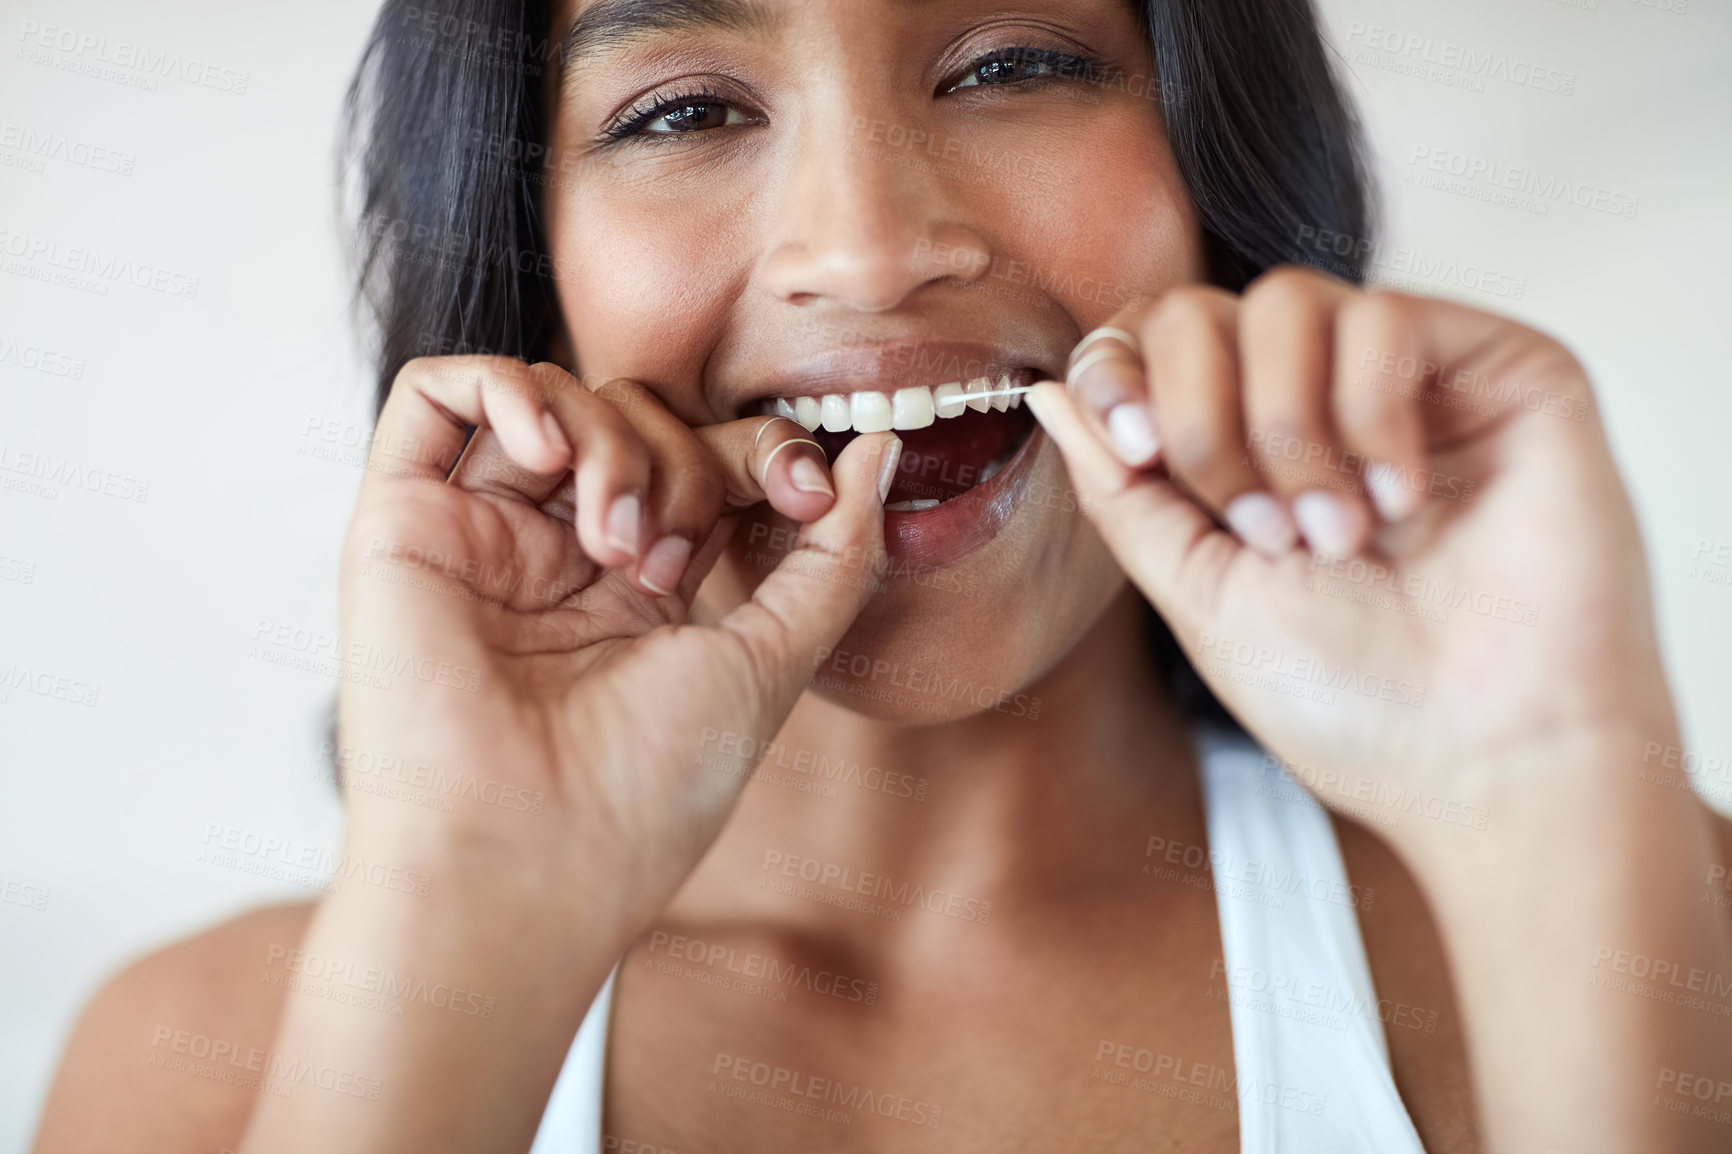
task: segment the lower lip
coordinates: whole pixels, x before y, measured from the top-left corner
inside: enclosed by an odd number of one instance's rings
[[[894,571],[913,567],[940,568],[955,564],[996,537],[1013,515],[1034,476],[1033,462],[1046,435],[1037,424],[1009,462],[988,480],[930,510],[919,512],[887,511],[884,516],[885,545]]]

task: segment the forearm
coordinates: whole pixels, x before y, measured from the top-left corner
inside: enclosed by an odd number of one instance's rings
[[[347,986],[380,993],[357,1004],[304,993],[291,996],[272,1052],[258,1062],[264,1084],[243,1148],[247,1154],[287,1154],[403,1151],[424,1154],[528,1149],[558,1071],[584,1014],[625,945],[626,930],[593,900],[554,886],[510,859],[502,850],[483,854],[405,854],[431,882],[425,894],[396,891],[352,880],[322,903],[301,946],[310,970],[343,969]]]
[[[1474,1078],[1490,1147],[1493,1151],[1719,1151],[1732,1141],[1732,1128],[1712,1116],[1732,1117],[1732,931],[1724,910],[1703,898],[1718,851],[1708,814],[1693,794],[1637,781],[1640,744],[1622,740],[1566,753],[1562,764],[1499,767],[1495,780],[1515,784],[1496,793],[1489,828],[1431,848],[1415,866],[1441,924],[1466,1026]],[[1701,1099],[1703,1085],[1726,1094]]]

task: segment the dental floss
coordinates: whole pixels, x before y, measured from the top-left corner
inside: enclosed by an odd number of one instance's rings
[[[1033,390],[1033,385],[1027,386],[1016,386],[1006,389],[998,389],[981,392],[971,392],[962,395],[961,399],[966,402],[977,399],[999,396],[1014,396],[1024,394]]]

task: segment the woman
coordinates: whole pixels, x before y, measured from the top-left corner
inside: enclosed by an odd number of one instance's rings
[[[99,994],[69,1049],[37,1148],[310,1150],[1183,1149],[1187,1150],[1718,1150],[1732,1081],[1732,924],[1712,888],[1732,859],[1729,825],[1652,776],[1682,745],[1657,650],[1637,534],[1579,364],[1548,337],[1470,308],[1354,287],[1367,229],[1353,137],[1309,12],[1289,4],[812,0],[578,0],[556,7],[386,4],[355,91],[368,289],[380,311],[384,400],[343,567],[340,739],[349,825],[336,891],[317,904],[261,911],[146,960]]]

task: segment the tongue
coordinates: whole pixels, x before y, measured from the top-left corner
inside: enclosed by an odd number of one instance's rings
[[[898,431],[903,447],[898,474],[887,499],[887,504],[919,500],[948,500],[981,483],[983,469],[1018,443],[1029,430],[1033,417],[1023,408],[1002,411],[992,410],[982,413],[970,410],[960,417],[940,419],[924,429]],[[858,434],[851,432],[835,433],[819,430],[815,434],[830,461]]]

